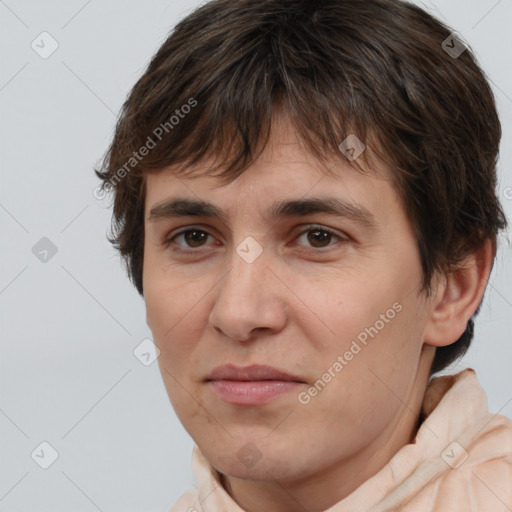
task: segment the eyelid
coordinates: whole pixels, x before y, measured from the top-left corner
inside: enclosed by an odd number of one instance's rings
[[[300,231],[294,231],[294,240],[307,233],[316,230],[325,232],[336,238],[338,238],[340,242],[348,242],[350,238],[347,234],[340,234],[333,229],[319,224],[307,224],[299,226]],[[205,232],[208,236],[213,237],[209,230],[199,225],[187,225],[168,235],[162,243],[162,244],[166,249],[173,243],[175,238],[186,233],[186,232],[195,230]],[[188,249],[176,244],[179,248],[175,251],[186,253],[198,253],[207,246],[203,246],[195,249]],[[305,249],[309,249],[315,252],[320,252],[325,251],[335,244],[331,244],[323,248],[305,247]]]

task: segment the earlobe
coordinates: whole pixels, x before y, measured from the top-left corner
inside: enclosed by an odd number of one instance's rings
[[[487,240],[481,248],[469,256],[460,267],[448,274],[436,284],[435,295],[430,304],[429,318],[425,328],[424,343],[439,347],[449,345],[457,341],[464,332],[468,323],[482,300],[491,270],[494,254],[491,240]]]

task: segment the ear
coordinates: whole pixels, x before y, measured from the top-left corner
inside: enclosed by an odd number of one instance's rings
[[[425,328],[424,342],[429,345],[438,346],[447,346],[457,341],[464,332],[468,322],[475,312],[483,297],[491,271],[494,254],[491,240],[487,240],[481,248],[466,259],[458,269],[437,279],[432,295],[430,315]]]

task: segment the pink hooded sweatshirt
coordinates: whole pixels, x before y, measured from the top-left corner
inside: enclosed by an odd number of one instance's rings
[[[472,369],[467,369],[457,374],[433,378],[426,389],[421,416],[423,420],[413,443],[403,446],[381,470],[346,497],[324,512],[512,512],[512,421],[506,417],[489,413],[486,395]],[[244,512],[222,487],[219,474],[203,456],[198,447],[194,446],[192,457],[192,468],[197,488],[190,489],[171,507],[170,512]]]

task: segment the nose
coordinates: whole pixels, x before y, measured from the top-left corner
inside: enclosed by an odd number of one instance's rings
[[[247,262],[234,251],[231,261],[231,267],[218,284],[217,293],[209,318],[209,323],[212,328],[227,339],[238,341],[247,341],[254,337],[257,332],[265,331],[274,334],[282,330],[286,324],[287,318],[285,299],[286,288],[278,278],[274,269],[269,268],[268,259],[262,255],[251,263]]]

